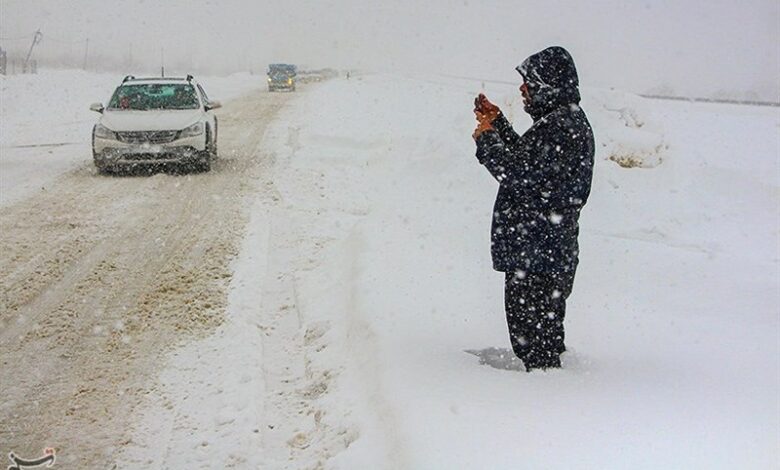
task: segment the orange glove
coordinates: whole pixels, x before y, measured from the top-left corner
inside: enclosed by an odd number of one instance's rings
[[[500,112],[499,108],[488,100],[484,94],[479,94],[474,102],[475,104],[474,113],[479,124],[473,134],[473,138],[476,140],[482,133],[488,130],[494,130],[492,123],[498,116]]]
[[[483,132],[490,130],[494,130],[491,122],[487,118],[483,113],[475,112],[477,119],[478,123],[477,127],[472,135],[475,141]]]
[[[475,114],[481,114],[491,123],[497,118],[500,112],[499,107],[490,102],[485,95],[480,93],[476,99],[475,97],[475,106],[474,110]],[[480,120],[479,116],[477,120]]]

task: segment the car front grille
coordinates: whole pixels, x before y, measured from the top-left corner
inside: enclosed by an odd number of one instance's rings
[[[122,155],[122,160],[127,161],[143,161],[150,162],[166,160],[181,160],[186,158],[187,154],[169,153],[133,153]]]
[[[126,143],[140,144],[144,143],[155,144],[162,144],[169,143],[177,139],[179,131],[137,131],[133,132],[117,132],[117,136],[119,141]]]

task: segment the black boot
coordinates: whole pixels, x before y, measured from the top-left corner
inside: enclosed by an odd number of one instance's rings
[[[561,368],[561,362],[559,354],[544,354],[540,355],[532,353],[522,360],[524,364],[527,372],[539,369],[540,370],[557,369]]]

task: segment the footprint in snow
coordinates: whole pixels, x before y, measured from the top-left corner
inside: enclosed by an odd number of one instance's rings
[[[468,353],[479,357],[479,365],[487,365],[496,369],[516,371],[524,371],[525,369],[521,360],[515,356],[511,349],[491,347],[479,350],[464,350]]]

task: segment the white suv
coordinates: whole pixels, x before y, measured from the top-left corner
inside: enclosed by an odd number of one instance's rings
[[[183,78],[137,78],[128,75],[115,91],[106,107],[99,103],[92,104],[89,109],[103,114],[93,129],[92,142],[94,163],[102,173],[117,169],[152,164],[181,163],[200,171],[209,171],[213,160],[217,154],[217,119],[212,111],[222,105],[218,102],[209,100],[202,87],[190,76]]]

